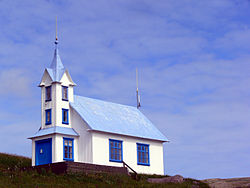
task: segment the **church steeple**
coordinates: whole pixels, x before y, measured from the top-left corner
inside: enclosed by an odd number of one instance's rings
[[[60,82],[61,79],[63,75],[66,71],[59,55],[58,44],[57,26],[57,16],[56,19],[56,28],[55,45],[54,56],[51,64],[49,68],[46,69],[48,72],[53,82]]]
[[[56,30],[54,56],[52,61],[49,67],[45,69],[42,79],[39,85],[41,88],[41,110],[42,114],[41,123],[42,124],[41,129],[52,127],[66,127],[71,128],[71,123],[70,110],[69,103],[74,101],[74,91],[73,87],[76,85],[73,81],[69,73],[65,68],[63,64],[59,55],[58,45],[57,28]]]
[[[60,80],[62,76],[65,71],[64,65],[63,65],[59,55],[58,45],[58,41],[57,36],[55,42],[55,47],[54,56],[51,64],[49,68],[51,69],[53,73],[53,78],[51,78],[55,81],[60,81]]]
[[[57,22],[56,24],[56,33],[55,42],[55,47],[53,59],[49,67],[45,69],[45,70],[50,77],[52,82],[52,83],[57,82],[61,83],[61,80],[64,74],[66,74],[69,80],[71,86],[75,86],[76,85],[73,81],[68,72],[65,68],[63,64],[59,55],[58,44],[57,27]],[[39,85],[41,87],[45,85],[45,80],[44,75],[42,79],[42,80]]]
[[[57,70],[61,69],[64,69],[64,65],[62,63],[60,58],[58,49],[57,44],[58,46],[58,42],[56,39],[55,44],[55,48],[53,60],[50,66],[50,68],[54,70],[59,69]]]

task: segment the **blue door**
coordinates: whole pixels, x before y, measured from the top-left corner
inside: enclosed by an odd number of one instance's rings
[[[41,140],[34,142],[36,143],[35,145],[36,149],[34,150],[36,150],[35,155],[36,153],[35,163],[36,165],[40,165],[52,163],[52,139],[50,138],[48,139]]]

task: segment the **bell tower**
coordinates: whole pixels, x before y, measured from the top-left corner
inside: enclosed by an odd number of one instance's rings
[[[70,110],[69,105],[70,102],[73,102],[74,98],[74,94],[73,87],[76,85],[71,78],[70,74],[65,68],[63,64],[59,55],[58,46],[58,38],[56,33],[55,45],[54,56],[50,67],[46,68],[42,77],[39,87],[41,87],[41,129],[49,128],[51,127],[58,126],[71,128]]]

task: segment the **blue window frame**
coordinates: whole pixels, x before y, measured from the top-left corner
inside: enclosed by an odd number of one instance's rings
[[[51,86],[47,86],[46,88],[45,86],[45,101],[48,102],[46,101],[51,101]]]
[[[62,109],[62,123],[65,124],[69,124],[68,111],[68,109]]]
[[[74,161],[74,139],[72,138],[65,138],[64,136],[63,141],[63,159],[69,161]]]
[[[68,87],[66,86],[62,86],[62,100],[64,101],[68,101]]]
[[[50,125],[51,123],[51,109],[47,109],[46,111],[45,109],[45,125]]]
[[[123,158],[123,152],[122,145],[122,141],[118,140],[109,139],[109,161],[116,162],[122,162]]]
[[[137,164],[139,165],[143,165],[150,166],[149,150],[149,146],[150,145],[146,144],[137,143]]]

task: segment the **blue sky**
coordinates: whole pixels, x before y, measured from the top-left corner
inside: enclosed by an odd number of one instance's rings
[[[53,56],[55,32],[55,16],[58,16],[59,49],[62,62],[69,71],[76,85],[75,90],[76,94],[124,104],[136,105],[135,90],[135,70],[138,66],[142,106],[141,110],[168,138],[171,142],[164,145],[165,170],[168,175],[180,174],[186,177],[201,178],[250,176],[249,168],[250,164],[250,53],[250,1],[222,0],[199,1],[187,0],[147,0],[143,1],[131,0],[122,1],[118,0],[76,1],[64,0],[60,1],[0,0],[0,80],[2,84],[0,90],[0,141],[1,145],[0,152],[31,156],[31,141],[26,138],[34,134],[40,126],[40,90],[37,86],[41,79],[44,68],[50,65]]]

